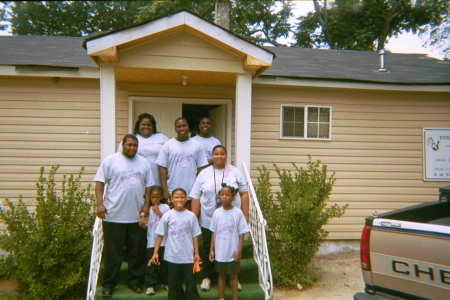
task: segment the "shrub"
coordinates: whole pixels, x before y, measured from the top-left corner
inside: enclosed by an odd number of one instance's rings
[[[89,266],[91,243],[91,232],[95,217],[93,212],[94,202],[90,184],[84,189],[80,183],[83,167],[76,178],[72,175],[63,177],[61,189],[57,191],[54,177],[59,166],[53,166],[49,173],[47,180],[44,176],[44,167],[40,171],[39,181],[37,185],[37,194],[35,212],[29,212],[21,195],[16,206],[11,200],[6,199],[7,207],[0,207],[0,220],[4,221],[6,228],[5,232],[0,234],[0,249],[9,254],[0,259],[0,276],[16,280],[19,286],[17,299],[80,299],[85,292]]]
[[[335,180],[333,172],[328,178],[326,165],[320,166],[320,161],[313,162],[310,155],[307,165],[307,169],[299,168],[293,163],[296,172],[287,171],[274,164],[275,170],[279,178],[280,191],[275,193],[276,200],[271,190],[270,175],[265,166],[258,168],[260,174],[256,191],[263,213],[267,222],[266,228],[269,252],[272,267],[274,282],[281,286],[294,286],[298,284],[312,285],[316,278],[313,274],[308,273],[308,265],[329,233],[322,228],[329,220],[343,215],[348,205],[340,207],[336,204],[327,207],[326,201],[329,197]]]

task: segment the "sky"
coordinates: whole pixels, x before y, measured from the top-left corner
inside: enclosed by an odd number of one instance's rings
[[[423,46],[424,42],[419,36],[414,34],[405,32],[396,37],[390,38],[386,44],[385,49],[393,53],[417,53],[426,54],[429,56],[440,59],[443,59],[443,55],[440,54],[439,51],[428,48]],[[296,0],[292,2],[292,7],[295,18],[292,19],[292,23],[300,16],[305,15],[309,12],[314,10],[313,0]],[[10,33],[6,31],[0,31],[0,35],[10,35]],[[286,40],[279,40],[279,43],[290,42],[289,38]]]

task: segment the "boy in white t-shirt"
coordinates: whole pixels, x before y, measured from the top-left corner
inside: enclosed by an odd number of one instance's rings
[[[151,207],[149,211],[148,218],[142,217],[139,224],[142,228],[147,229],[147,262],[151,259],[154,253],[155,243],[158,236],[155,231],[163,215],[170,210],[169,206],[167,204],[161,203],[163,192],[162,186],[152,186],[150,189],[150,193]],[[163,289],[168,290],[168,273],[167,262],[164,261],[165,238],[163,238],[158,253],[161,260],[159,267],[155,264],[146,267],[145,277],[146,295],[155,295],[155,287],[158,280],[159,279]]]
[[[177,136],[171,139],[164,144],[158,157],[156,163],[159,167],[161,185],[164,191],[163,198],[168,200],[172,191],[176,188],[183,188],[189,194],[194,183],[197,175],[202,169],[208,165],[208,161],[200,144],[189,137],[189,126],[187,120],[180,117],[174,123]],[[186,208],[191,211],[191,199],[187,198]]]
[[[149,262],[149,265],[156,264],[160,261],[158,251],[164,236],[166,236],[166,243],[164,257],[168,264],[168,280],[169,288],[168,299],[173,300],[188,299],[195,300],[200,299],[197,288],[195,278],[193,273],[194,261],[200,261],[198,242],[198,237],[201,233],[197,219],[195,215],[184,207],[187,195],[185,190],[181,188],[177,188],[173,190],[171,199],[175,208],[164,214],[156,230],[157,237],[153,256]],[[183,282],[187,288],[183,290]]]
[[[210,253],[209,257],[210,261],[215,261],[215,271],[219,273],[218,288],[219,286],[219,299],[225,299],[225,286],[227,274],[230,278],[230,284],[232,291],[232,296],[233,300],[238,300],[238,275],[240,268],[240,263],[244,239],[244,234],[250,231],[242,211],[238,208],[233,206],[232,202],[239,189],[223,184],[220,193],[220,198],[223,206],[215,210],[209,229],[212,233]]]
[[[202,117],[204,118],[200,119],[199,125],[199,129],[200,133],[192,138],[194,140],[200,143],[204,151],[207,158],[209,164],[213,164],[212,153],[213,148],[217,145],[221,145],[221,142],[216,138],[211,135],[212,127],[212,121],[207,117]]]

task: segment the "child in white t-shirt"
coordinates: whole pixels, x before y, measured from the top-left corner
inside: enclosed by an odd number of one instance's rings
[[[232,203],[239,188],[222,184],[222,188],[220,192],[220,198],[222,203],[222,207],[218,208],[213,214],[212,220],[209,228],[212,232],[210,253],[209,257],[210,261],[215,261],[215,271],[219,273],[218,285],[219,289],[219,299],[225,299],[225,290],[226,276],[229,275],[232,292],[232,299],[238,300],[238,275],[240,268],[240,263],[244,239],[244,234],[250,231],[242,211],[238,208],[233,206]]]
[[[149,262],[149,266],[158,263],[160,259],[158,251],[164,236],[166,236],[166,243],[164,257],[168,264],[168,279],[169,289],[168,300],[190,299],[195,300],[200,299],[197,288],[195,278],[193,273],[194,261],[199,261],[200,259],[198,244],[198,237],[201,233],[197,219],[195,215],[184,207],[187,198],[186,191],[180,187],[173,190],[171,199],[175,208],[164,214],[155,232],[159,235],[156,240],[154,253]],[[187,288],[183,290],[183,282]]]
[[[157,236],[155,231],[163,215],[170,210],[169,205],[161,203],[163,192],[162,186],[152,186],[150,189],[150,196],[151,206],[149,211],[148,218],[141,218],[139,225],[143,228],[147,228],[147,261],[150,260],[154,253]],[[163,288],[168,290],[168,273],[167,264],[164,260],[165,239],[163,239],[159,249],[158,254],[161,259],[159,266],[155,264],[146,267],[145,277],[146,295],[155,295],[155,287],[158,280],[159,279]]]

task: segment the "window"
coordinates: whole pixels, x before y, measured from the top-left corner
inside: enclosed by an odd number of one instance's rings
[[[320,139],[331,139],[331,107],[297,106],[293,106],[281,105],[281,137],[284,138]]]

